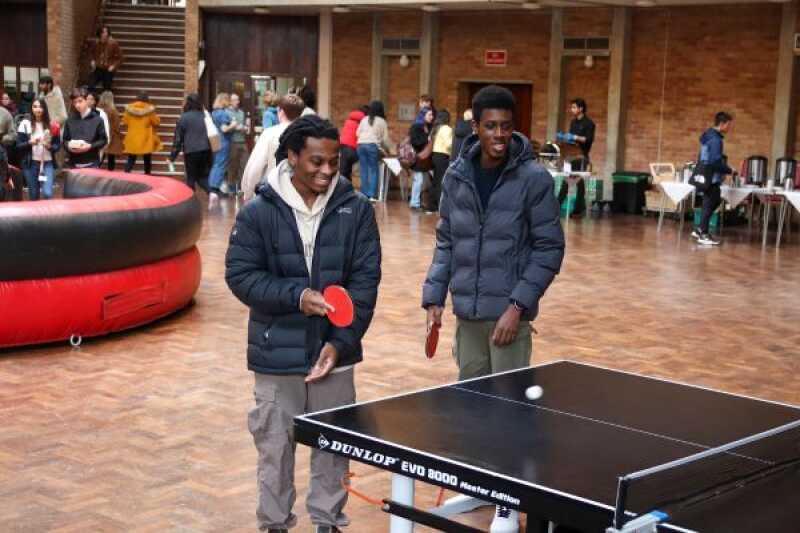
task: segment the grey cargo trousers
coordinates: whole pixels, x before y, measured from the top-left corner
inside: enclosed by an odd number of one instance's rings
[[[354,368],[328,374],[321,382],[310,384],[304,383],[305,375],[270,375],[255,373],[255,406],[248,414],[248,425],[258,452],[258,504],[256,514],[260,530],[289,528],[295,525],[297,518],[291,511],[297,497],[294,483],[295,447],[292,418],[301,414],[346,405],[355,402]],[[311,455],[309,491],[306,500],[307,509],[313,524],[344,526],[349,522],[342,510],[347,500],[347,493],[342,486],[343,476],[348,472],[348,459],[313,449]]]

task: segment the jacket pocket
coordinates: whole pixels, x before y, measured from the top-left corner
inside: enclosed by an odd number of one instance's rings
[[[300,314],[294,314],[278,317],[261,332],[259,341],[256,346],[266,368],[277,370],[304,368],[308,366],[306,345],[307,327],[307,318]]]

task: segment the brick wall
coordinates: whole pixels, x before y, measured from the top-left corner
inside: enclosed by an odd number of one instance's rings
[[[198,0],[186,0],[185,11],[185,88],[187,93],[195,92],[199,92],[198,67],[199,53],[198,44],[201,37],[200,11],[198,5]]]
[[[333,14],[333,38],[334,44],[331,100],[331,119],[337,127],[341,127],[352,109],[368,103],[370,99],[370,92],[372,41],[372,14]]]
[[[408,67],[402,67],[398,57],[390,57],[385,59],[387,98],[385,102],[386,112],[391,138],[394,143],[398,143],[406,136],[413,121],[399,121],[399,112],[400,104],[412,104],[416,106],[418,102],[419,90],[420,62],[418,57],[410,58],[410,63]]]
[[[699,134],[710,125],[715,112],[726,109],[735,115],[734,127],[726,142],[726,151],[733,166],[738,166],[742,159],[753,154],[769,155],[771,146],[781,6],[769,4],[758,5],[679,8],[634,11],[631,73],[626,138],[625,167],[632,169],[646,169],[649,162],[657,160],[679,163],[696,158]],[[665,48],[667,53],[666,72],[664,68]],[[724,31],[712,32],[712,28],[724,28]],[[660,117],[663,103],[663,122]]]
[[[608,8],[589,8],[587,9],[565,9],[562,31],[565,37],[610,37],[613,15],[613,10]]]
[[[800,160],[800,67],[798,58],[795,56],[795,76],[793,88],[793,128],[789,130],[793,137],[790,141],[790,145],[794,154],[790,155],[796,159]]]
[[[437,74],[437,106],[447,108],[454,113],[457,109],[459,81],[529,81],[533,83],[533,99],[531,132],[534,139],[543,139],[546,133],[547,111],[547,85],[549,62],[550,16],[546,14],[525,13],[473,12],[444,12],[440,14],[439,67]],[[508,52],[508,67],[484,67],[484,49],[506,48]],[[513,39],[500,39],[497,34],[501,31]],[[485,31],[488,27],[497,31]]]
[[[565,110],[561,130],[568,131],[572,116],[568,110],[571,100],[575,98],[582,98],[587,101],[588,115],[596,124],[595,137],[591,152],[592,167],[596,171],[603,170],[606,158],[608,86],[610,70],[610,60],[606,57],[595,57],[593,68],[585,68],[583,57],[570,57],[565,59],[563,70],[563,85],[565,89]],[[565,148],[565,154],[581,155],[577,148]]]
[[[386,57],[384,60],[386,97],[384,102],[392,140],[396,143],[401,141],[407,134],[412,121],[399,121],[399,104],[417,103],[419,95],[420,71],[420,61],[418,57],[411,57],[409,66],[405,68],[400,66],[398,57]],[[420,38],[422,30],[422,13],[388,13],[383,15],[381,27],[384,38]]]
[[[81,46],[85,38],[93,34],[98,4],[97,0],[47,0],[48,59],[48,65],[55,82],[60,85],[66,96],[76,83],[78,79],[78,63],[80,56]]]
[[[716,110],[730,110],[737,119],[725,147],[733,165],[750,155],[770,153],[781,6],[769,4],[716,6],[713,10],[701,7],[634,9],[632,21],[631,70],[626,103],[625,168],[644,171],[656,159],[681,163],[696,157],[698,136],[710,123]],[[507,12],[446,12],[440,12],[440,32],[438,45],[437,106],[457,111],[459,81],[529,81],[533,83],[532,137],[543,140],[546,130],[550,17],[547,13]],[[369,15],[349,14],[334,16],[334,117],[340,126],[348,110],[369,98],[371,23]],[[602,168],[607,131],[608,59],[595,58],[595,67],[586,70],[579,58],[565,60],[564,79],[566,99],[581,95],[589,102],[590,115],[597,124],[596,142],[592,152],[596,168]],[[408,70],[389,64],[387,113],[395,133],[404,133],[408,124],[397,124],[397,101],[415,101],[418,83],[416,60]],[[565,11],[565,36],[610,36],[612,11],[608,9],[569,10]],[[418,36],[422,16],[383,14],[386,36]],[[502,47],[508,50],[508,67],[499,68],[483,67],[483,50]],[[800,109],[796,109],[795,151],[800,158]],[[502,29],[503,38],[485,28]],[[795,97],[800,100],[800,72]],[[710,34],[710,28],[725,28]]]

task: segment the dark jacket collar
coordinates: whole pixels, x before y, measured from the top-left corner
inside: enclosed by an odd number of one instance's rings
[[[463,180],[472,180],[474,173],[474,161],[479,155],[481,149],[477,134],[472,134],[464,140],[464,145],[458,158],[451,167],[454,172],[454,175]],[[532,160],[534,156],[530,142],[521,134],[515,131],[512,135],[506,167],[506,172],[510,171],[527,161]]]

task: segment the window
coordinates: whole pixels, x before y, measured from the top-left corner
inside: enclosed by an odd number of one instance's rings
[[[49,74],[46,68],[4,65],[2,68],[2,83],[3,89],[17,104],[18,109],[20,113],[24,113],[29,112],[29,107],[38,90],[39,79],[44,75]]]
[[[3,86],[4,92],[8,93],[10,97],[14,100],[18,98],[16,67],[3,67]]]

